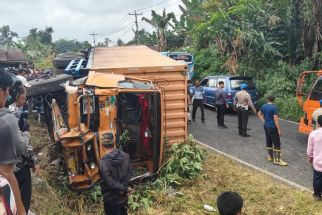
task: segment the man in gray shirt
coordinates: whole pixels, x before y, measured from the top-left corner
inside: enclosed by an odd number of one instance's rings
[[[15,199],[17,207],[18,215],[25,215],[26,213],[21,198],[20,192],[16,178],[14,174],[14,165],[17,161],[17,155],[20,155],[24,150],[25,142],[29,140],[29,131],[23,134],[21,133],[18,125],[18,121],[15,116],[11,113],[9,109],[5,108],[10,89],[13,85],[13,80],[10,74],[1,70],[0,71],[0,150],[0,175],[7,179],[12,189]]]
[[[224,91],[224,83],[223,81],[219,81],[219,86],[217,89],[215,93],[216,99],[217,117],[217,122],[218,126],[224,128],[228,128],[224,123],[224,115],[226,110],[227,102],[226,104],[226,99]]]

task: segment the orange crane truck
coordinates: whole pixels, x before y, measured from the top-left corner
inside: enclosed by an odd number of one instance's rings
[[[322,99],[322,70],[318,70],[320,71],[305,71],[301,73],[298,79],[296,93],[297,99],[299,106],[303,108],[304,115],[300,120],[299,128],[299,132],[306,134],[308,134],[313,130],[312,115],[315,110],[320,107],[320,99]],[[307,94],[303,92],[304,90],[305,78],[310,74],[314,74],[318,75],[311,89]],[[306,96],[305,100],[303,97]]]

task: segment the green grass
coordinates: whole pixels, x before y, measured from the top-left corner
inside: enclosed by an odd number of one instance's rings
[[[160,215],[171,214],[217,214],[217,212],[211,213],[204,210],[202,205],[206,204],[216,207],[215,199],[221,192],[229,190],[239,192],[244,199],[245,203],[243,210],[243,214],[250,215],[322,215],[322,206],[321,202],[317,202],[312,198],[312,194],[307,192],[298,190],[273,179],[266,175],[250,169],[221,155],[208,150],[208,154],[204,164],[203,174],[194,180],[185,181],[181,187],[176,190],[182,192],[184,196],[171,196],[163,190],[151,190],[150,194],[153,201],[152,206],[146,209],[141,208],[137,211],[130,214],[156,214]],[[31,209],[38,214],[99,214],[103,214],[103,205],[100,198],[96,203],[88,201],[89,192],[81,194],[76,193],[68,189],[66,181],[59,180],[61,176],[60,170],[48,164],[49,154],[50,148],[48,144],[49,140],[43,127],[39,126],[37,122],[32,121],[32,135],[33,143],[37,143],[38,147],[43,154],[39,158],[43,169],[40,177],[36,176],[33,177],[33,192]]]

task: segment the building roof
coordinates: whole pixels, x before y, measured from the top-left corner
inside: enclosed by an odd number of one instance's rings
[[[21,50],[15,49],[5,50],[7,49],[0,49],[0,62],[15,62],[28,61],[27,57],[26,56]]]
[[[187,66],[183,63],[161,55],[159,52],[154,51],[146,46],[141,45],[139,46],[132,46],[110,47],[99,47],[94,49],[93,57],[92,62],[92,66],[90,69],[94,70],[97,69],[110,69],[131,68],[135,69],[136,68],[142,68],[165,67],[175,67],[184,71]]]

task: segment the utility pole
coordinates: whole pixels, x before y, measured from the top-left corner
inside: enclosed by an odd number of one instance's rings
[[[129,15],[134,15],[135,17],[135,21],[136,27],[135,36],[136,44],[138,44],[138,24],[137,17],[143,15],[143,13],[137,13],[135,9],[134,13],[129,13]]]
[[[98,35],[93,32],[94,33],[88,35],[94,36],[93,37],[94,47],[96,47],[96,45],[95,36]]]

